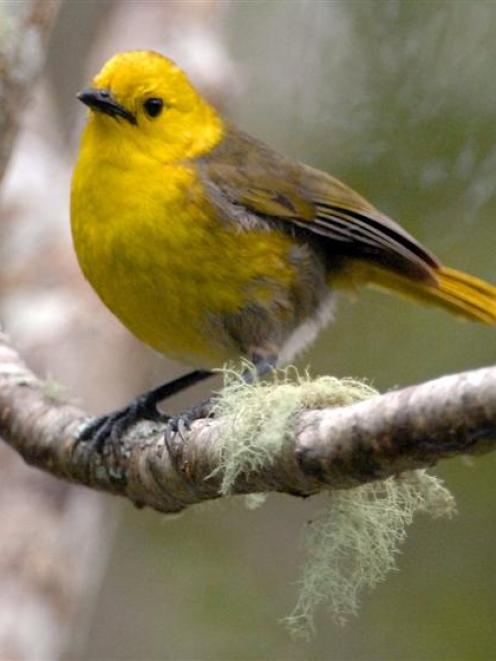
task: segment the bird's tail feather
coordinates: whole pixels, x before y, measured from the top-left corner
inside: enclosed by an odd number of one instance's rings
[[[369,283],[381,287],[385,285],[387,289],[396,291],[401,295],[444,308],[459,316],[490,325],[496,325],[496,287],[478,278],[457,270],[441,266],[434,273],[438,283],[420,282],[414,281],[386,274],[386,283]]]
[[[374,288],[396,293],[403,297],[444,308],[458,316],[490,325],[496,325],[496,287],[478,278],[457,270],[442,266],[432,270],[433,276],[432,281],[419,281],[405,277],[394,272],[363,263],[363,267],[358,280]]]

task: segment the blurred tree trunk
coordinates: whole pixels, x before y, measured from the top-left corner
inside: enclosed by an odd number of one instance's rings
[[[63,484],[26,466],[2,442],[0,452],[0,659],[56,659],[62,656],[72,630],[84,631],[85,615],[99,583],[113,527],[99,497],[87,491]],[[29,270],[34,277],[31,289],[39,285],[54,262],[46,259],[51,251],[54,256],[59,252],[49,227],[43,228],[43,202],[36,195],[40,187],[49,190],[48,182],[36,181],[33,162],[53,163],[54,155],[45,150],[36,139],[33,132],[23,135],[25,158],[17,183],[9,177],[10,192],[4,191],[0,227],[0,319],[40,313],[43,303],[37,303],[30,297],[24,276]],[[35,0],[31,2],[3,2],[0,6],[0,179],[6,171],[25,105],[32,100],[34,87],[44,64],[49,34],[57,15],[60,3],[55,0]],[[60,353],[60,336],[47,334],[39,318],[23,341],[28,357],[46,373]],[[67,337],[73,332],[74,326],[59,308],[54,321]],[[64,201],[55,199],[58,182],[54,182],[53,199],[45,200],[51,214],[57,205],[62,219],[66,214]],[[52,306],[65,294],[61,287],[52,289]],[[28,255],[29,242],[36,246],[33,255]],[[66,363],[65,372],[72,371],[74,365]],[[83,377],[81,368],[78,375],[72,374],[72,379]]]
[[[30,2],[3,2],[0,6],[0,164],[0,180],[4,174],[18,126],[19,117],[33,85],[45,62],[47,40],[60,4],[59,0],[34,0]]]

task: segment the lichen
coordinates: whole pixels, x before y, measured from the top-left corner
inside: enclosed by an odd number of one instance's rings
[[[379,482],[371,483],[352,489],[329,493],[328,504],[307,527],[305,538],[307,557],[302,569],[296,606],[291,614],[282,621],[295,637],[309,638],[314,631],[314,615],[318,605],[327,605],[333,619],[338,624],[345,624],[350,617],[357,614],[361,594],[367,589],[372,589],[396,568],[396,559],[401,545],[406,539],[407,527],[412,523],[415,513],[424,512],[434,517],[449,516],[455,513],[455,505],[453,497],[439,479],[422,470],[418,470]]]
[[[221,494],[229,495],[239,475],[256,473],[271,466],[285,442],[291,439],[293,422],[300,411],[306,409],[314,409],[346,405],[369,398],[377,393],[373,388],[360,381],[325,376],[312,380],[307,373],[300,375],[294,367],[275,371],[272,382],[256,381],[252,384],[246,384],[237,372],[225,370],[225,387],[214,405],[213,415],[223,422],[223,433],[216,445],[219,454],[216,472],[222,474]]]
[[[249,494],[245,497],[245,505],[248,510],[256,510],[264,505],[268,497],[268,495],[264,493],[255,493]]]
[[[347,490],[329,492],[327,505],[306,528],[305,543],[307,557],[302,569],[296,607],[283,621],[294,636],[309,638],[313,632],[315,610],[326,604],[334,621],[342,625],[357,612],[363,591],[374,587],[396,568],[396,557],[415,514],[423,511],[435,517],[454,514],[455,508],[454,499],[439,479],[421,470]],[[214,414],[221,421],[224,432],[217,445],[218,467],[215,472],[222,475],[221,492],[224,496],[232,493],[233,487],[240,475],[250,475],[270,468],[281,449],[292,438],[294,421],[300,410],[349,405],[378,394],[375,390],[363,382],[326,376],[311,380],[307,373],[300,375],[294,367],[275,372],[272,381],[246,384],[237,372],[225,370],[225,386],[215,405]],[[247,501],[247,506],[254,508],[263,503],[265,497],[256,494]]]
[[[61,403],[65,402],[67,394],[67,388],[62,384],[58,382],[50,376],[46,376],[48,377],[41,383],[41,390],[45,397],[51,401],[55,403]]]

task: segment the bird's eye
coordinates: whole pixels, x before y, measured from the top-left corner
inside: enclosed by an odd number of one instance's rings
[[[163,106],[163,100],[160,98],[148,98],[144,103],[144,108],[149,117],[155,118],[162,112]]]

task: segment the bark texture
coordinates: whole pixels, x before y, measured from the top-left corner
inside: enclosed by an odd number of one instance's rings
[[[398,474],[403,471],[430,466],[440,460],[459,454],[483,453],[493,449],[496,441],[496,368],[486,368],[441,378],[416,386],[382,395],[349,407],[302,412],[295,421],[294,434],[268,466],[257,473],[241,473],[234,482],[232,493],[241,494],[275,491],[306,496],[324,489],[343,489]],[[177,433],[170,444],[165,442],[163,425],[141,421],[115,442],[107,443],[102,456],[89,445],[77,442],[77,432],[86,417],[82,411],[70,405],[51,400],[44,390],[43,382],[37,381],[2,335],[0,343],[0,435],[30,463],[57,476],[97,489],[127,497],[138,506],[148,506],[165,513],[177,512],[192,504],[219,497],[222,475],[219,471],[218,439],[226,432],[224,419],[197,421],[183,438]]]

